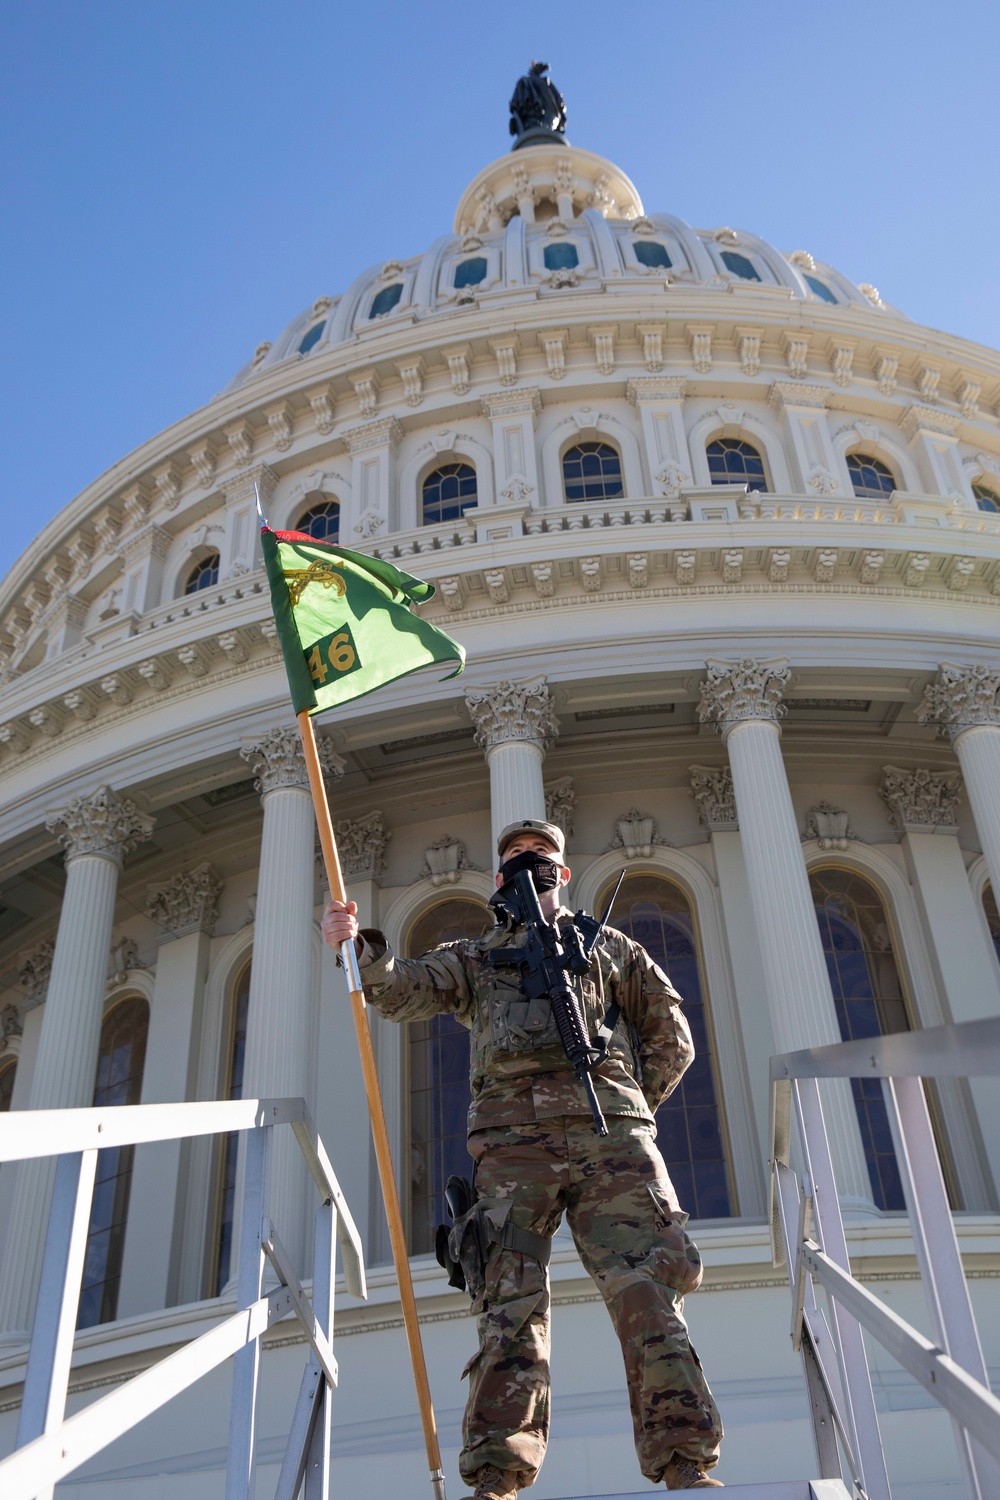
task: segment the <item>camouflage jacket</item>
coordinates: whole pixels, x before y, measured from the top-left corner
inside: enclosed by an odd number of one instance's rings
[[[516,968],[493,969],[487,956],[492,948],[522,946],[526,935],[522,927],[512,933],[499,924],[481,938],[444,944],[417,960],[395,957],[380,931],[364,930],[368,961],[361,970],[366,996],[382,1016],[395,1021],[425,1020],[442,1013],[451,1014],[470,1031],[470,1081],[472,1098],[468,1119],[469,1132],[556,1116],[589,1114],[586,1098],[558,1039],[547,998],[530,1002],[521,994]],[[592,1075],[603,1113],[650,1119],[658,1106],[676,1086],[694,1056],[690,1030],[680,1008],[681,999],[665,974],[640,945],[610,927],[604,932],[588,974],[575,982],[592,1038],[615,999],[621,1010],[606,1056]],[[560,925],[572,917],[563,907],[556,918]]]

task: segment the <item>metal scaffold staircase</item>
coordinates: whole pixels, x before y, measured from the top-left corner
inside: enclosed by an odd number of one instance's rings
[[[299,1321],[310,1348],[274,1500],[329,1500],[331,1464],[331,1399],[338,1373],[332,1350],[336,1242],[342,1245],[347,1291],[366,1296],[360,1238],[303,1100],[292,1099],[21,1112],[0,1117],[0,1162],[56,1157],[57,1165],[16,1448],[0,1465],[2,1500],[49,1500],[53,1486],[225,1360],[234,1360],[225,1500],[247,1500],[254,1487],[255,1423],[262,1334],[289,1314]],[[850,1042],[772,1059],[772,1248],[774,1265],[787,1267],[792,1297],[791,1340],[803,1363],[819,1478],[726,1486],[731,1500],[893,1500],[862,1331],[879,1343],[950,1416],[967,1500],[1000,1500],[1000,1403],[989,1386],[921,1079],[1000,1075],[999,1019]],[[237,1311],[201,1336],[69,1418],[64,1415],[98,1150],[106,1147],[244,1132],[244,1183],[239,1248]],[[924,1337],[852,1275],[821,1103],[822,1079],[880,1078],[934,1341]],[[311,1301],[267,1213],[272,1130],[291,1127],[319,1192]],[[791,1169],[793,1117],[797,1125],[802,1171]],[[588,1500],[644,1500],[648,1490]],[[279,1285],[265,1291],[268,1265]]]
[[[253,1493],[257,1402],[262,1336],[269,1327],[294,1313],[311,1348],[290,1428],[274,1500],[325,1500],[329,1493],[331,1400],[338,1369],[332,1352],[336,1244],[342,1245],[346,1290],[360,1298],[367,1296],[361,1241],[328,1157],[302,1099],[253,1100],[19,1112],[0,1117],[0,1162],[56,1157],[57,1163],[15,1451],[0,1463],[0,1495],[5,1500],[50,1500],[53,1486],[226,1360],[234,1360],[225,1500],[244,1500]],[[244,1133],[243,1202],[240,1228],[237,1311],[207,1332],[67,1419],[65,1412],[77,1313],[99,1149],[154,1142],[229,1135]],[[315,1219],[312,1297],[310,1301],[268,1214],[271,1138],[278,1126],[291,1127],[321,1198]],[[268,1264],[279,1285],[265,1292]]]

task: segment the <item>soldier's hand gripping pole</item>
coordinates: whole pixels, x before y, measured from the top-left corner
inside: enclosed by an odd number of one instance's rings
[[[341,956],[348,986],[360,1052],[374,1144],[400,1296],[402,1313],[413,1371],[434,1500],[446,1500],[444,1476],[399,1201],[360,973],[353,942],[341,944]],[[297,716],[331,897],[344,903],[347,900],[311,719],[307,710]]]

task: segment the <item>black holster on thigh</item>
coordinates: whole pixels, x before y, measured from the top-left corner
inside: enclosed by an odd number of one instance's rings
[[[453,1225],[440,1224],[436,1232],[435,1251],[438,1262],[448,1273],[448,1284],[460,1290],[467,1289],[474,1303],[484,1289],[487,1262],[495,1245],[533,1257],[543,1266],[548,1266],[551,1253],[551,1238],[517,1228],[506,1221],[512,1201],[494,1202],[479,1198],[473,1182],[454,1175],[448,1178],[445,1194],[446,1205]]]

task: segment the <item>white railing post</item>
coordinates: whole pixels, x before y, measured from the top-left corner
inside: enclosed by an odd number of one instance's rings
[[[267,1209],[271,1125],[248,1130],[245,1145],[237,1300],[237,1309],[240,1314],[256,1303],[262,1295],[265,1261],[261,1240]],[[234,1360],[225,1494],[225,1500],[253,1500],[255,1483],[256,1411],[260,1363],[260,1340],[256,1339],[238,1352]]]
[[[936,1339],[942,1349],[987,1389],[989,1381],[976,1326],[922,1083],[915,1077],[883,1078],[882,1086],[918,1264]],[[1000,1463],[965,1432],[953,1414],[952,1421],[959,1457],[973,1500],[993,1500],[1000,1495]]]
[[[889,1485],[866,1353],[860,1325],[833,1300],[831,1306],[841,1361],[844,1403],[843,1418],[853,1436],[852,1447],[869,1500],[891,1500]],[[817,1081],[813,1078],[800,1079],[794,1091],[812,1191],[814,1214],[822,1250],[850,1276],[850,1263]]]

